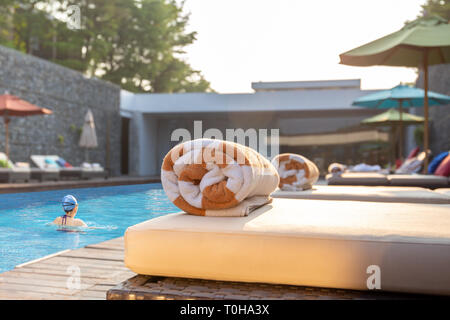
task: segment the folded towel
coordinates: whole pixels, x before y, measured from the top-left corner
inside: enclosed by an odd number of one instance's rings
[[[270,162],[254,150],[239,144],[220,140],[204,139],[197,139],[180,144],[171,149],[162,162],[161,179],[164,190],[169,198],[177,207],[190,214],[206,216],[245,216],[255,209],[271,201],[270,195],[276,188],[279,182],[279,177],[276,170]]]
[[[348,171],[351,172],[379,172],[381,169],[382,168],[378,165],[369,165],[364,163],[360,163],[349,168]]]
[[[310,189],[315,182],[317,182],[319,175],[319,170],[315,164],[306,158],[300,155],[288,153],[277,155],[272,161],[272,163],[278,171],[280,177],[280,181],[279,185],[280,189],[288,191],[298,191]]]

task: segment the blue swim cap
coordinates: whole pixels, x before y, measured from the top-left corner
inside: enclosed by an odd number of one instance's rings
[[[77,205],[78,204],[76,199],[74,196],[70,195],[66,195],[62,200],[62,205],[65,212],[69,212],[73,210]]]

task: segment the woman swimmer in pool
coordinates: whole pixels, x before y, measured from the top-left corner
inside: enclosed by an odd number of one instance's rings
[[[87,227],[87,225],[80,219],[75,219],[75,215],[77,214],[78,209],[78,205],[77,201],[74,196],[70,195],[66,195],[62,200],[62,205],[65,212],[65,215],[56,218],[53,222],[55,224],[63,226],[80,227]]]

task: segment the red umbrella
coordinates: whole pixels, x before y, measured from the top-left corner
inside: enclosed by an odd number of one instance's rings
[[[9,159],[9,128],[10,116],[27,116],[47,114],[51,114],[53,112],[50,110],[45,108],[41,108],[19,98],[13,95],[5,94],[0,96],[0,116],[3,116],[5,125],[5,152],[8,159]]]

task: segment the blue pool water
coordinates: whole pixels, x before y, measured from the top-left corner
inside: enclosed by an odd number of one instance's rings
[[[178,210],[169,200],[162,189],[161,184],[138,185],[62,190],[12,194],[0,194],[0,273],[9,270],[22,263],[66,249],[74,249],[122,236],[128,226],[169,213],[177,212]],[[60,201],[65,194],[73,194],[79,202],[79,208],[76,218],[82,219],[89,227],[97,227],[97,229],[87,229],[80,232],[66,232],[58,231],[55,225],[49,224],[58,216],[64,214]]]

